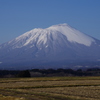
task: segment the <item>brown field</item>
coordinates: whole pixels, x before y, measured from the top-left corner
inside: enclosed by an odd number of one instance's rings
[[[0,81],[0,100],[100,100],[100,77],[43,77],[39,78],[1,78]]]

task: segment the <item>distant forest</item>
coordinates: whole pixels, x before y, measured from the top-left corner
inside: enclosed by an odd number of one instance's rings
[[[0,78],[14,78],[17,77],[15,78],[20,77],[46,77],[61,76],[100,76],[100,68],[91,68],[86,70],[78,69],[79,70],[65,69],[60,68],[58,69],[39,69],[25,70],[20,70],[22,71],[18,70],[0,70]]]

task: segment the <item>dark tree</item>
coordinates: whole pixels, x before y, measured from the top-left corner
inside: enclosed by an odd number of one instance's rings
[[[27,70],[23,70],[25,71],[20,71],[20,74],[19,72],[18,77],[31,77],[30,72]]]

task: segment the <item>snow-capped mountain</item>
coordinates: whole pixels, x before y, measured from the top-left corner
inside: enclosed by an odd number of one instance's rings
[[[61,67],[62,65],[66,65],[66,63],[73,62],[92,61],[98,61],[100,58],[100,41],[85,34],[73,28],[66,24],[60,24],[58,25],[54,25],[48,28],[44,29],[40,28],[36,28],[32,30],[27,32],[20,36],[6,43],[0,45],[0,65],[6,65],[11,66],[12,64],[15,66],[20,65],[18,66],[23,65],[24,68],[25,64],[27,66],[49,66],[53,66],[60,63]]]

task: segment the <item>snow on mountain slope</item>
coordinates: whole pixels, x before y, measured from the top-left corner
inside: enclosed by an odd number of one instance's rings
[[[94,42],[96,41],[92,38],[84,34],[73,28],[66,24],[58,24],[60,25],[55,25],[48,28],[48,29],[55,30],[59,31],[60,32],[67,37],[67,39],[71,42],[75,42],[86,45],[86,46],[90,46],[92,42]]]
[[[61,24],[57,25],[54,25],[48,28],[44,29],[40,28],[36,28],[32,30],[27,32],[20,36],[6,43],[0,45],[0,62],[5,63],[12,63],[17,62],[15,63],[24,62],[22,63],[29,62],[36,63],[36,62],[40,63],[40,62],[44,63],[53,62],[57,62],[57,61],[62,63],[63,62],[71,61],[75,60],[79,61],[80,60],[96,60],[100,59],[100,53],[99,55],[100,47],[100,41],[85,34],[73,28],[66,24]]]
[[[58,38],[61,38],[62,35],[65,39],[66,37],[69,42],[74,42],[88,46],[89,46],[94,42],[96,41],[92,38],[84,34],[73,28],[72,28],[66,24],[58,24],[60,25],[55,25],[45,29],[37,28],[25,33],[25,34],[22,35],[18,37],[12,41],[9,42],[9,44],[12,43],[13,45],[16,44],[16,47],[14,48],[20,48],[27,45],[34,43],[36,43],[38,45],[44,44],[45,45],[47,44],[48,47],[48,43],[46,42],[50,41],[57,42],[55,41],[60,39]],[[34,46],[33,44],[31,47]],[[62,42],[61,40],[60,42]]]

